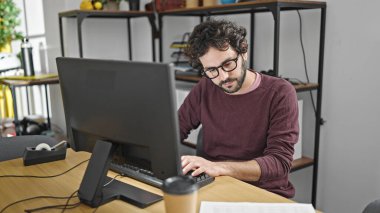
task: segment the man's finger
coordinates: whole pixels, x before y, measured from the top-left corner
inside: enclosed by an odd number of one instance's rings
[[[183,159],[181,163],[182,168],[184,168],[187,164],[188,166],[189,161],[188,161],[185,159]]]
[[[187,174],[189,171],[194,170],[194,168],[193,170],[194,166],[192,162],[188,163],[182,170],[183,174]]]
[[[192,176],[197,176],[205,172],[205,171],[204,167],[200,167],[197,169],[193,172],[192,171]]]

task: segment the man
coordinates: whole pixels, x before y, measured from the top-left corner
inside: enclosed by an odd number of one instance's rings
[[[197,128],[201,123],[203,130],[203,157],[195,156],[181,156],[183,174],[190,172],[195,176],[204,172],[211,176],[231,176],[289,198],[294,196],[295,192],[293,185],[288,181],[288,173],[290,172],[294,146],[298,139],[298,109],[296,93],[294,87],[283,79],[263,75],[247,68],[248,46],[246,38],[246,29],[227,21],[210,20],[196,26],[189,39],[189,46],[186,50],[191,65],[195,68],[201,70],[204,76],[191,91],[178,111],[180,126],[181,140],[186,139],[191,130]]]

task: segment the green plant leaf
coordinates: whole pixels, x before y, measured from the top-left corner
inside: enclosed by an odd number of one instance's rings
[[[23,38],[21,33],[16,31],[15,28],[20,25],[20,21],[18,16],[20,12],[20,10],[13,1],[14,0],[0,0],[0,48],[4,46],[11,39],[19,39]]]

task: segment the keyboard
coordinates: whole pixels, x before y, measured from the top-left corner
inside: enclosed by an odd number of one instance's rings
[[[196,176],[192,176],[191,173],[189,173],[185,175],[188,176],[195,180],[196,184],[198,187],[199,188],[200,188],[209,184],[215,180],[215,178],[210,176],[209,175],[205,173],[201,173],[200,175]]]
[[[111,162],[110,166],[110,170],[115,172],[132,178],[153,186],[156,187],[161,188],[163,183],[163,180],[156,178],[152,172],[148,170],[142,169],[138,167],[127,164],[120,164],[113,162]],[[194,179],[198,188],[200,188],[209,184],[214,181],[215,178],[210,176],[205,173],[203,173],[197,176],[191,176],[189,173],[185,176],[189,176]]]

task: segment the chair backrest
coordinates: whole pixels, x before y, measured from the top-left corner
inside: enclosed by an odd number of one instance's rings
[[[197,138],[196,149],[196,155],[201,157],[205,157],[205,155],[203,151],[203,128],[200,128]]]
[[[367,205],[363,211],[363,213],[379,213],[380,211],[380,199],[373,201]]]
[[[0,138],[0,161],[4,161],[22,157],[25,149],[27,147],[34,147],[41,143],[45,143],[51,146],[53,146],[58,143],[54,138],[42,135],[31,135],[27,136],[5,137]]]

